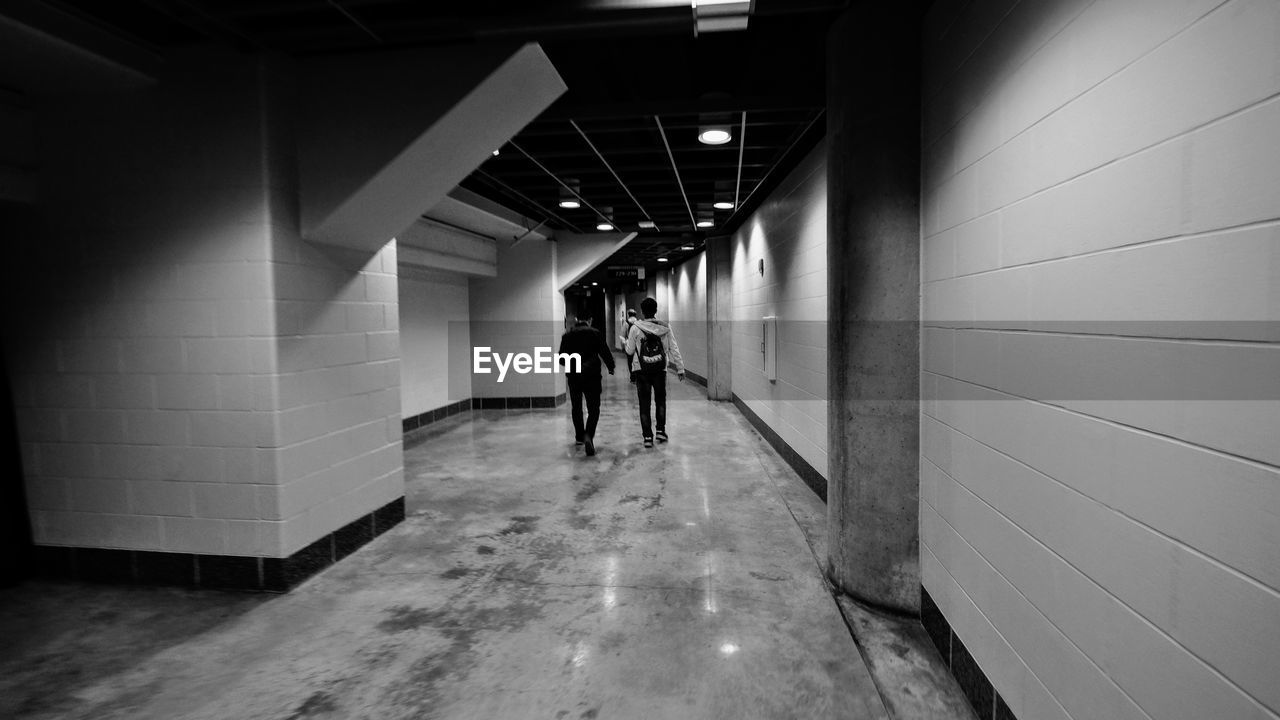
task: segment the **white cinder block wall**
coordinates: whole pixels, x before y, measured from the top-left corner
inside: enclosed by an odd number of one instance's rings
[[[705,252],[700,252],[671,270],[668,295],[670,303],[668,315],[679,345],[686,368],[702,377],[707,378],[707,313]]]
[[[468,278],[463,275],[400,265],[399,292],[401,362],[401,407],[403,416],[407,418],[469,398],[471,391]]]
[[[243,138],[262,136],[256,66],[229,62],[215,70],[199,63],[171,65],[160,90],[131,92],[127,97],[43,105],[37,126],[44,195],[48,238],[32,238],[14,250],[27,256],[8,268],[6,284],[26,295],[7,302],[8,327],[19,340],[7,343],[35,543],[235,555],[279,555],[281,548],[275,513],[274,414],[275,319],[271,304],[270,227],[262,147]]]
[[[22,302],[8,301],[6,330],[22,341],[8,344],[31,515],[37,544],[282,558],[403,493],[400,441],[396,266],[394,244],[373,255],[312,246],[298,237],[289,110],[271,64],[241,56],[173,57],[157,86],[121,97],[95,98],[44,107],[39,126],[48,236],[21,248],[25,258],[6,276]]]
[[[498,253],[498,275],[493,278],[475,278],[469,284],[470,340],[473,347],[490,347],[494,353],[531,353],[539,346],[557,349],[560,336],[563,332],[564,299],[555,286],[554,241],[531,239],[512,247],[500,247]],[[473,374],[471,392],[474,398],[549,397],[564,392],[564,375],[518,374],[510,370],[500,384],[495,366],[491,362],[492,374]]]
[[[1280,4],[1272,0],[1058,1],[1045,3],[941,2],[930,13],[924,39],[924,317],[921,518],[922,583],[1018,718],[1277,718],[1280,702],[1280,400],[1280,94]]]
[[[278,337],[276,459],[280,519],[283,523],[283,549],[286,556],[337,529],[404,495],[396,246],[393,240],[375,254],[306,244],[288,227],[275,227],[274,264]]]
[[[732,257],[732,392],[826,479],[827,475],[826,276],[826,180],[825,143],[820,143],[780,184],[734,235],[729,252]],[[761,347],[762,317],[777,316],[780,339],[777,382],[766,381]],[[765,267],[763,277],[758,270],[761,259]]]

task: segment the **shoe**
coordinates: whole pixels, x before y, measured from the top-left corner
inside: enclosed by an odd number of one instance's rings
[[[585,454],[588,456],[594,456],[596,453],[596,451],[592,437],[585,440]]]
[[[656,433],[656,438],[659,443],[667,443],[668,439],[667,433],[663,430],[657,430]]]
[[[654,448],[654,442],[652,438],[645,437],[643,441],[644,448]]]
[[[583,445],[584,443],[584,437],[580,436],[576,436],[578,437],[575,437],[575,444],[578,445]]]

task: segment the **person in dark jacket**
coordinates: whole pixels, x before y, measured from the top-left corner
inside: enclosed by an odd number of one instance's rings
[[[584,445],[587,456],[595,455],[594,435],[598,423],[602,388],[600,371],[602,363],[607,366],[610,375],[615,373],[615,365],[612,352],[607,346],[602,334],[591,326],[589,319],[577,318],[574,326],[563,334],[558,352],[563,354],[574,353],[581,358],[580,368],[574,368],[571,363],[566,367],[567,379],[576,443]],[[585,398],[588,417],[584,426],[582,403]]]

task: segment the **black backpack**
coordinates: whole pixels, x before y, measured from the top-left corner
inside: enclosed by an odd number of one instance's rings
[[[667,359],[664,345],[660,336],[646,332],[642,329],[643,336],[638,350],[640,371],[654,371],[665,372],[667,365]]]

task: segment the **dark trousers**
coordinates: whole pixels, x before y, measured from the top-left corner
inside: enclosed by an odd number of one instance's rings
[[[566,376],[571,406],[571,412],[575,433],[575,439],[594,438],[599,416],[602,387],[600,375],[571,375]],[[582,406],[584,398],[586,402],[587,418],[584,428],[583,410]]]
[[[650,414],[651,394],[654,406],[654,417],[657,431],[665,431],[666,409],[666,371],[641,371],[637,370],[634,374],[636,382],[642,433],[644,438],[653,438]]]

